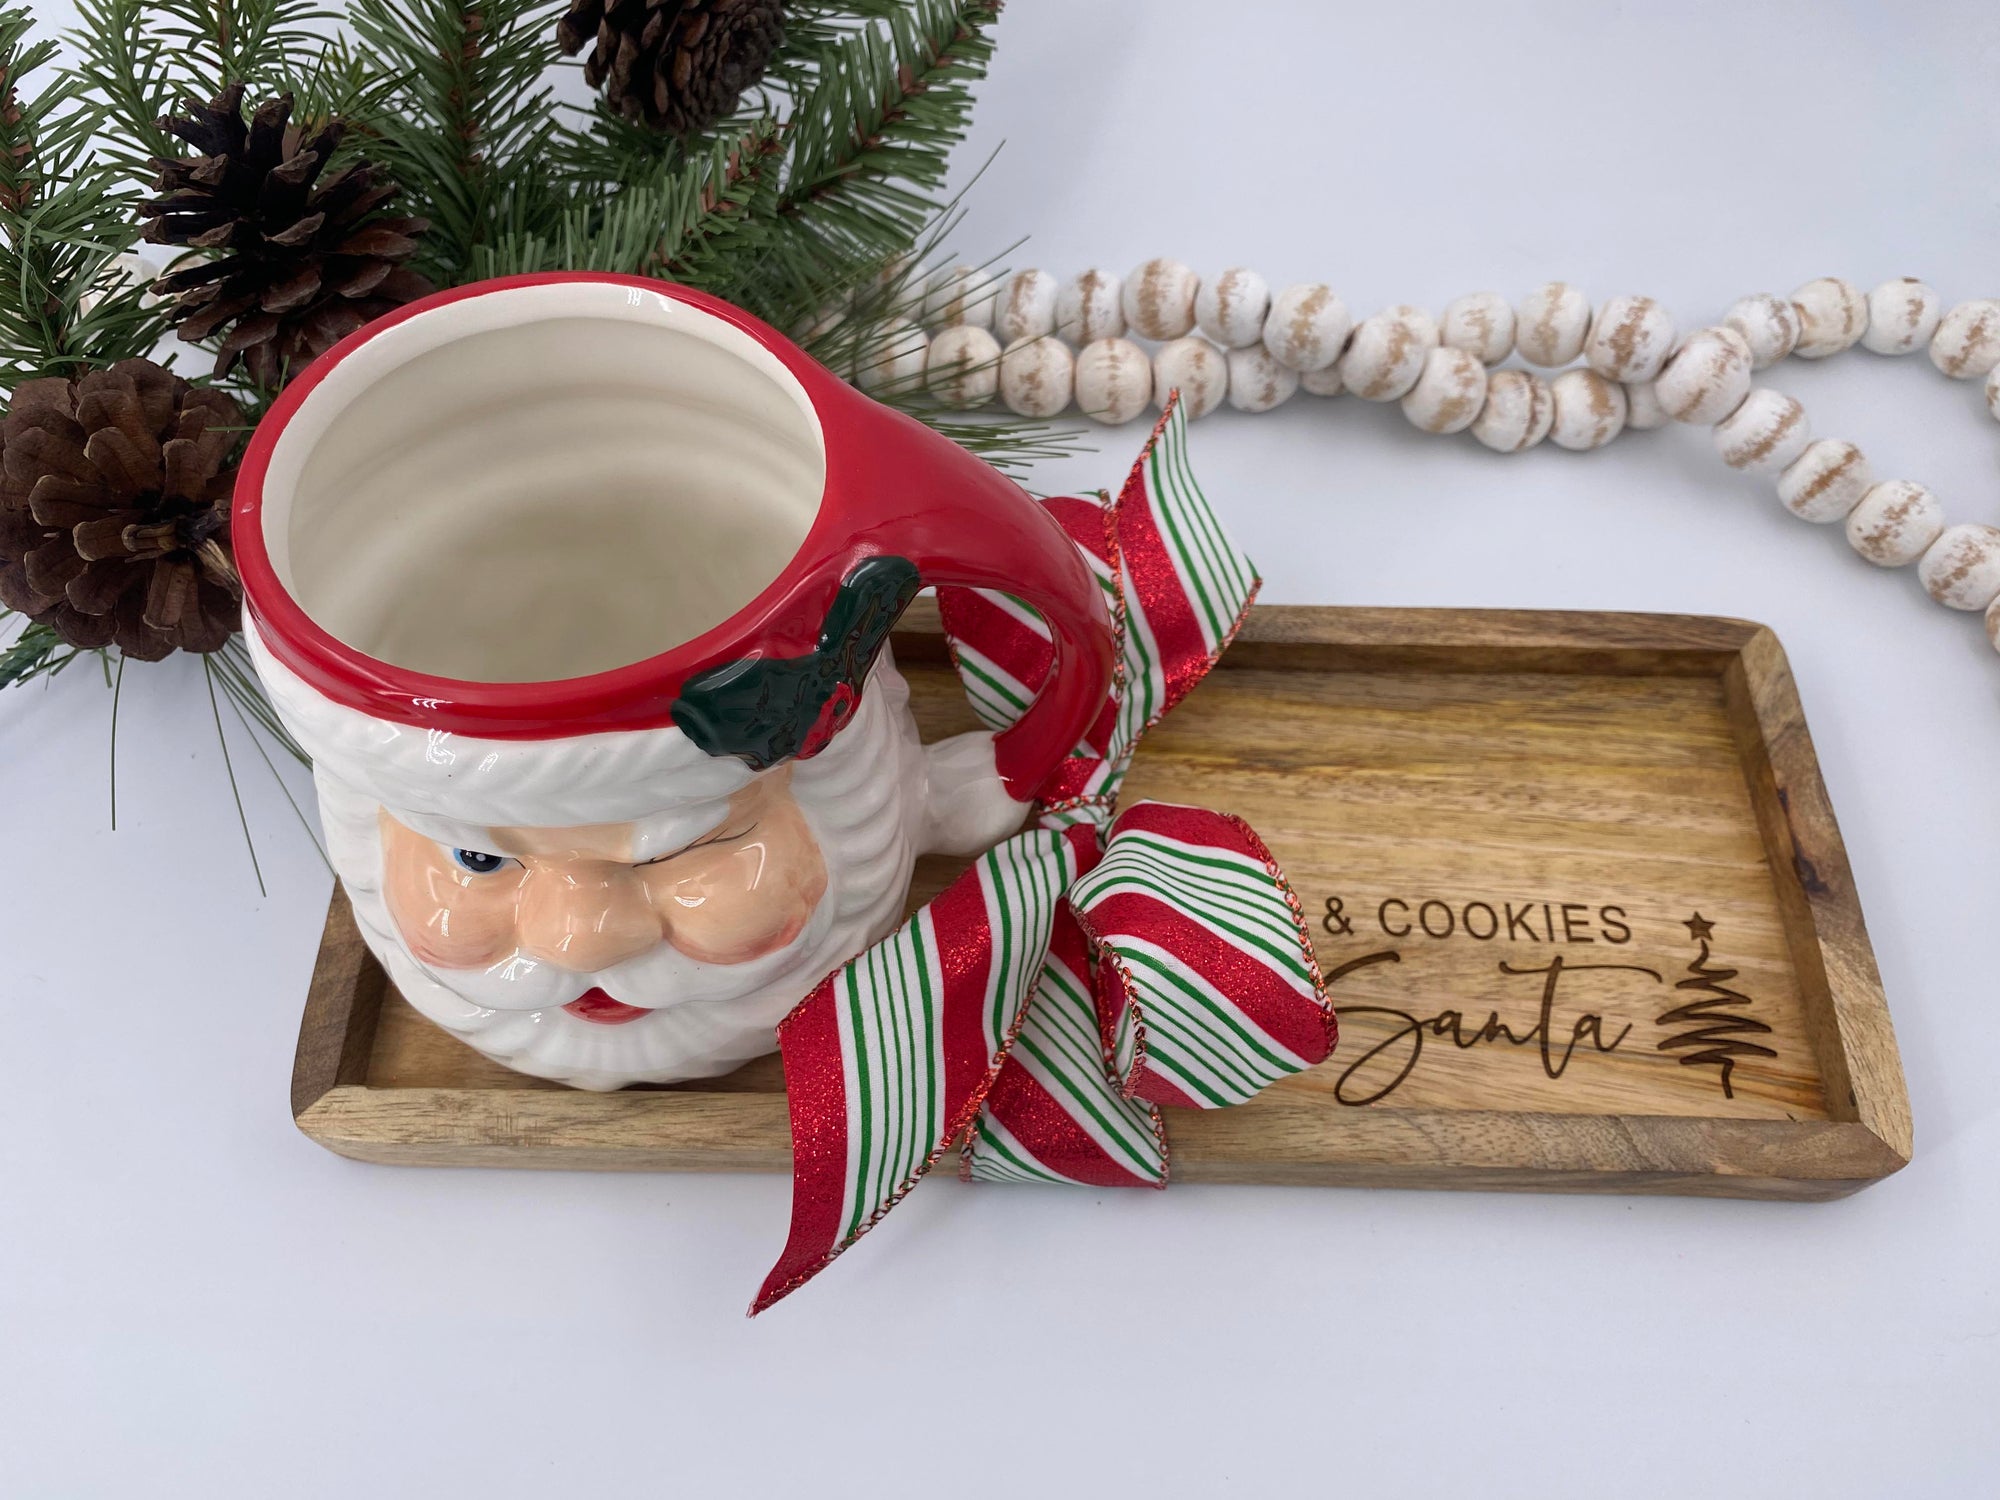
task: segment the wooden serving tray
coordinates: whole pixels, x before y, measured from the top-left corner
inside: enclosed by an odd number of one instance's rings
[[[1897,1170],[1910,1159],[1912,1126],[1893,1032],[1845,855],[1782,648],[1767,628],[1728,619],[1617,614],[1258,607],[1216,672],[1144,743],[1126,792],[1239,812],[1267,839],[1307,907],[1343,1032],[1333,1059],[1235,1109],[1167,1112],[1177,1179],[1299,1184],[1672,1193],[1803,1199],[1837,1198]],[[304,1018],[292,1087],[298,1126],[337,1153],[383,1163],[649,1170],[789,1170],[790,1150],[781,1068],[773,1055],[720,1080],[592,1095],[507,1072],[421,1019],[386,984],[336,891]],[[926,602],[895,636],[926,739],[974,726]],[[912,906],[934,895],[962,863],[920,863]]]

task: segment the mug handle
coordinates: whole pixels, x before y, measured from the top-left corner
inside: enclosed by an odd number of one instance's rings
[[[1077,548],[1058,523],[1018,485],[956,444],[901,413],[856,396],[868,410],[861,442],[841,455],[840,469],[855,475],[857,500],[874,512],[856,540],[862,551],[900,555],[914,562],[923,585],[1001,590],[1030,604],[1049,626],[1054,650],[1051,667],[1034,701],[1019,720],[994,736],[996,767],[1010,797],[1029,802],[1080,742],[1101,711],[1113,680],[1114,636],[1101,589]]]

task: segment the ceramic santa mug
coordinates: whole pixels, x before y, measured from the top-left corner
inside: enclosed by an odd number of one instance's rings
[[[329,851],[368,943],[411,1004],[488,1056],[518,1070],[594,1089],[712,1075],[774,1047],[773,1025],[824,976],[898,923],[918,853],[977,851],[1016,827],[1034,790],[1081,738],[1107,692],[1112,644],[1099,588],[1061,529],[1013,483],[920,424],[869,401],[755,318],[696,291],[638,278],[564,273],[494,280],[433,295],[359,330],[299,374],[255,431],[240,473],[232,524],[250,648],[279,716],[312,757]],[[1052,627],[1056,661],[1034,702],[1012,728],[922,746],[885,644],[891,624],[928,583],[1001,589],[1031,603]]]

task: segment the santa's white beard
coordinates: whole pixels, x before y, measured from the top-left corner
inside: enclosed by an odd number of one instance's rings
[[[794,764],[791,791],[822,852],[828,887],[802,931],[785,947],[738,965],[701,964],[663,942],[644,955],[595,973],[579,973],[516,954],[484,970],[434,970],[416,960],[401,941],[383,895],[379,803],[321,770],[317,778],[330,855],[349,895],[359,929],[397,988],[415,1009],[485,1055],[520,1072],[597,1090],[715,1076],[776,1048],[774,1027],[821,979],[895,927],[905,905],[910,874],[923,835],[927,786],[923,750],[907,708],[908,687],[885,661],[872,677],[855,716],[818,757]],[[586,1021],[561,1009],[594,987],[652,1014],[613,1026]]]

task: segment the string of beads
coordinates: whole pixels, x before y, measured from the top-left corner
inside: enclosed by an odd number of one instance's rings
[[[1437,318],[1417,306],[1394,305],[1356,323],[1333,289],[1315,282],[1273,290],[1256,271],[1236,267],[1206,281],[1181,262],[1156,257],[1124,277],[1093,268],[1065,281],[1033,268],[994,281],[974,266],[948,266],[927,278],[919,305],[863,351],[852,374],[870,392],[921,381],[944,402],[971,410],[998,401],[1022,417],[1054,418],[1072,407],[1107,425],[1128,422],[1178,389],[1191,418],[1227,404],[1244,412],[1268,411],[1300,393],[1398,403],[1411,424],[1435,434],[1466,432],[1495,452],[1520,453],[1546,440],[1576,452],[1599,448],[1622,433],[1678,422],[1711,427],[1714,449],[1729,467],[1770,477],[1784,506],[1809,523],[1840,523],[1859,556],[1884,569],[1912,565],[1929,596],[1951,609],[1983,613],[1989,639],[2000,652],[2000,528],[1947,521],[1939,498],[1915,481],[1876,478],[1856,444],[1814,436],[1801,403],[1752,377],[1789,356],[1820,360],[1858,345],[1889,357],[1923,350],[1953,380],[1984,379],[1987,407],[2000,420],[2000,300],[1976,299],[1947,309],[1931,286],[1906,277],[1865,292],[1838,277],[1810,281],[1787,298],[1764,293],[1738,300],[1718,323],[1681,336],[1672,315],[1649,296],[1616,296],[1596,308],[1578,287],[1552,281],[1514,305],[1492,291],[1458,298]],[[1515,354],[1530,368],[1494,368]]]

